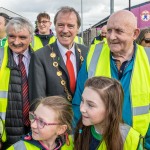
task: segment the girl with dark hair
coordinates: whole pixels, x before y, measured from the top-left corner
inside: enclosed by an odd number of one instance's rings
[[[138,150],[143,150],[142,146],[140,142],[140,134],[132,128],[129,126],[123,123],[122,118],[122,106],[124,94],[123,95],[123,90],[120,84],[117,80],[111,78],[103,77],[95,77],[91,78],[86,81],[84,90],[82,96],[82,100],[80,105],[80,109],[82,116],[77,125],[76,132],[75,130],[74,145],[74,149],[77,150]]]

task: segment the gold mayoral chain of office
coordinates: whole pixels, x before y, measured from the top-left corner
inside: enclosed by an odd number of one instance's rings
[[[62,73],[62,71],[60,71],[57,60],[58,60],[56,56],[56,54],[53,49],[53,47],[52,47],[49,45],[48,45],[51,50],[50,56],[53,60],[53,67],[57,68],[56,69],[56,74],[60,79],[60,83],[64,88],[64,90],[67,95],[68,102],[69,100],[71,103],[72,99],[72,96],[69,91],[67,87],[66,82],[63,78]],[[83,56],[82,56],[80,48],[77,46],[77,50],[80,56],[80,59],[81,65],[84,60]]]

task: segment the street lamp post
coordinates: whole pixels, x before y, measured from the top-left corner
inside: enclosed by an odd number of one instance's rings
[[[129,12],[131,9],[131,0],[129,0]]]
[[[110,16],[114,11],[114,0],[110,0]]]

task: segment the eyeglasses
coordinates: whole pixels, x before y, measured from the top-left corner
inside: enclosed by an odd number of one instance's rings
[[[145,38],[142,40],[146,42],[144,43],[150,43],[150,38]]]
[[[30,112],[29,113],[29,119],[31,123],[34,123],[35,120],[39,129],[45,128],[44,127],[44,126],[53,125],[62,125],[59,123],[47,123],[42,120],[43,119],[38,119],[34,113]]]
[[[45,24],[48,22],[51,22],[49,21],[44,20],[42,21],[38,21],[37,20],[38,24],[42,24],[40,23]]]

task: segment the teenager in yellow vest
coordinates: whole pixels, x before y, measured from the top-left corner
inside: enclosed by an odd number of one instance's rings
[[[32,49],[35,51],[43,47],[48,44],[51,44],[55,42],[56,38],[53,33],[51,29],[50,29],[52,22],[50,21],[50,17],[48,13],[44,12],[40,13],[39,13],[37,17],[36,26],[35,34],[33,40],[30,45],[31,45]]]

